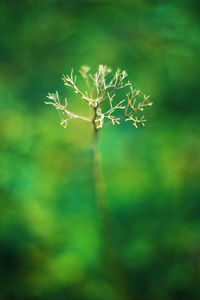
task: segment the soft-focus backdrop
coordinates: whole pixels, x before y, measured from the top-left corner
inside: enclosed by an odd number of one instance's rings
[[[0,159],[0,300],[106,300],[125,299],[155,300],[200,299],[200,138],[199,89],[200,67],[200,44],[199,1],[175,0],[168,1],[128,0],[67,0],[26,0],[22,1],[2,0],[0,4],[0,142],[1,146]],[[146,94],[150,94],[154,105],[146,110],[147,126],[136,129],[130,125],[105,127],[100,134],[100,147],[110,215],[113,227],[115,248],[110,249],[117,265],[102,260],[102,236],[98,210],[94,201],[94,185],[91,169],[91,136],[92,130],[88,124],[78,120],[72,121],[66,130],[59,125],[59,117],[52,107],[44,105],[46,94],[57,90],[78,108],[82,103],[69,89],[64,87],[61,79],[62,73],[68,73],[72,66],[76,72],[81,65],[89,65],[95,70],[99,64],[105,64],[114,69],[118,67],[127,71],[131,80]]]

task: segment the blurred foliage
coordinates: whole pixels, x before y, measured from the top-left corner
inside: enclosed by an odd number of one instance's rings
[[[200,69],[199,50],[200,46],[199,1],[123,0],[75,0],[11,1],[1,0],[0,5],[0,28],[1,32],[0,49],[0,142],[1,146],[0,161],[0,205],[1,209],[0,230],[0,299],[39,300],[85,299],[90,300],[138,299],[166,300],[175,299],[199,299],[200,261],[200,181],[199,98],[200,89],[199,85]],[[100,133],[100,145],[109,206],[114,226],[115,240],[120,257],[119,264],[121,283],[124,287],[126,298],[121,298],[117,288],[108,277],[106,263],[102,262],[100,222],[94,198],[94,186],[91,171],[91,128],[82,121],[73,121],[66,130],[59,126],[57,114],[43,103],[48,92],[58,90],[77,106],[81,103],[63,84],[60,78],[73,67],[77,70],[83,63],[95,68],[101,63],[111,67],[125,69],[134,83],[146,94],[150,94],[155,106],[147,113],[147,127],[136,129],[130,126],[109,126]]]

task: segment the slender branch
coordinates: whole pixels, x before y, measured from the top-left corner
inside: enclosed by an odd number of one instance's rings
[[[127,283],[122,276],[122,271],[120,255],[117,241],[111,217],[109,211],[108,204],[106,200],[105,188],[101,166],[101,159],[99,151],[98,144],[99,130],[97,129],[95,119],[97,116],[96,111],[94,114],[92,125],[93,123],[93,133],[92,146],[93,154],[92,152],[93,174],[95,190],[95,193],[97,208],[99,212],[100,222],[100,231],[102,235],[101,254],[102,259],[102,263],[105,269],[105,275],[110,282],[113,286],[116,292],[116,300],[131,300],[128,291]]]
[[[96,190],[96,199],[98,206],[100,210],[104,216],[105,218],[106,210],[105,190],[102,174],[102,173],[100,165],[100,156],[98,148],[98,137],[99,133],[97,124],[96,120],[97,116],[97,109],[98,108],[94,109],[94,114],[92,122],[93,128],[93,138],[92,142],[93,158],[93,166],[94,182]]]

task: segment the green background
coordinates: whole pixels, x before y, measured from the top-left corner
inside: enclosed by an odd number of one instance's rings
[[[200,46],[199,1],[97,0],[92,1],[80,0],[43,0],[11,1],[1,0],[0,5],[0,150],[0,209],[0,300],[37,300],[116,300],[136,299],[143,300],[200,299],[200,167],[199,110]],[[101,228],[102,224],[94,198],[94,183],[92,178],[91,147],[92,130],[86,121],[73,120],[65,130],[59,124],[59,117],[52,107],[44,105],[46,94],[57,90],[69,100],[78,109],[82,110],[82,101],[63,85],[61,76],[74,68],[76,72],[81,65],[88,65],[95,70],[99,64],[106,64],[114,70],[118,67],[127,71],[132,82],[146,94],[150,94],[154,106],[145,110],[147,126],[136,129],[129,124],[121,126],[107,126],[100,132],[99,141],[109,210],[114,237],[103,237]]]

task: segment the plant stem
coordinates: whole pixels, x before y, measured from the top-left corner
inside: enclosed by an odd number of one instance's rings
[[[95,128],[93,132],[93,169],[95,189],[95,193],[96,201],[98,208],[104,218],[107,210],[107,207],[105,197],[105,191],[104,184],[102,176],[102,173],[100,165],[100,155],[98,149],[98,130]]]
[[[93,163],[93,171],[95,190],[95,198],[100,217],[100,224],[102,243],[101,253],[102,255],[104,269],[106,273],[106,276],[113,286],[116,292],[116,300],[128,300],[129,296],[127,295],[127,291],[126,284],[123,279],[122,272],[120,264],[120,257],[118,247],[115,240],[115,237],[111,219],[109,212],[105,194],[105,190],[103,178],[101,169],[100,156],[98,145],[98,135],[99,131],[96,127],[96,109],[94,109],[94,116],[92,121],[93,129]]]

